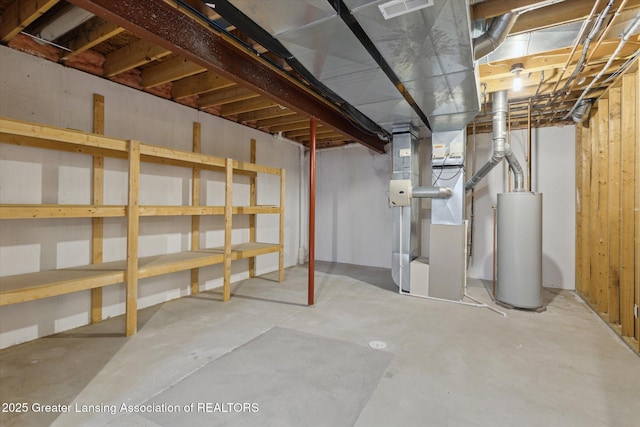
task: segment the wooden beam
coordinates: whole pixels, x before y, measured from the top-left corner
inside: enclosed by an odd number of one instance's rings
[[[252,213],[249,217],[249,243],[256,243],[256,215]],[[252,207],[257,205],[257,198],[256,177],[249,177],[250,189],[250,206]],[[255,164],[257,161],[257,151],[256,140],[252,138],[250,141],[250,162]],[[255,277],[255,257],[249,259],[249,277]]]
[[[598,143],[599,133],[599,124],[598,115],[594,114],[590,119],[590,129],[591,161],[590,188],[591,202],[589,208],[591,212],[589,226],[589,245],[590,251],[589,255],[590,263],[590,276],[589,301],[593,307],[597,307],[598,297],[599,275],[599,265],[598,258],[599,240],[598,242],[599,232],[598,227],[599,223],[598,219],[599,191],[598,185],[599,169]]]
[[[281,169],[280,178],[280,194],[279,209],[280,207],[279,216],[279,281],[281,284],[284,280],[284,268],[285,234],[285,206],[286,202],[285,197],[286,177],[286,173],[285,169]]]
[[[598,109],[597,114],[599,123],[598,128],[599,132],[598,139],[598,190],[599,194],[598,199],[598,262],[598,300],[597,308],[600,313],[608,313],[609,261],[609,255],[608,220],[607,216],[609,199],[608,184],[608,165],[609,127],[608,123],[609,117],[609,104],[608,99],[600,99],[598,102]]]
[[[232,255],[231,251],[232,239],[232,233],[233,229],[232,224],[232,209],[233,201],[232,197],[233,177],[233,161],[230,159],[226,159],[225,168],[225,208],[224,221],[225,225],[224,242],[224,266],[223,301],[229,301],[231,294],[231,277]]]
[[[206,71],[204,67],[179,57],[176,57],[145,69],[142,73],[142,86],[145,88],[150,88],[170,82],[188,77]]]
[[[12,2],[6,9],[2,15],[0,21],[0,40],[6,43],[59,2],[59,0],[21,0]]]
[[[70,0],[70,3],[77,5],[123,27],[137,36],[156,44],[244,86],[270,99],[274,102],[299,112],[315,116],[327,125],[378,152],[383,152],[386,142],[378,137],[377,133],[363,130],[351,122],[337,106],[329,102],[305,85],[252,54],[231,38],[223,34],[215,32],[204,22],[182,6],[160,0],[147,0],[144,7],[131,7],[130,0]],[[379,133],[385,133],[381,128]]]
[[[223,105],[236,102],[259,97],[261,95],[242,87],[232,87],[229,88],[213,91],[199,96],[197,103],[199,108],[204,108]]]
[[[540,3],[542,0],[511,0],[507,1],[503,0],[487,0],[483,2],[475,4],[472,7],[473,19],[487,19],[496,17],[512,11],[516,9],[525,8]]]
[[[236,83],[229,80],[211,71],[207,71],[190,77],[184,78],[174,82],[172,88],[172,95],[173,99],[179,99],[208,92],[231,87],[236,86]]]
[[[635,74],[636,78],[635,99],[636,124],[635,133],[635,175],[634,179],[635,185],[635,277],[635,305],[638,311],[635,317],[635,338],[638,345],[638,351],[640,351],[640,60],[636,60],[637,69]]]
[[[620,289],[619,285],[620,251],[621,236],[620,231],[620,169],[621,125],[621,91],[620,87],[609,89],[608,146],[608,232],[609,277],[608,294],[608,306],[609,322],[613,324],[619,324],[620,318]]]
[[[154,44],[144,39],[139,40],[107,54],[105,59],[103,76],[110,77],[125,72],[137,67],[164,57],[172,53],[171,51],[163,47]]]
[[[279,132],[284,132],[300,130],[309,130],[309,119],[304,119],[300,120],[287,124],[274,126],[270,127],[270,131],[274,133]]]
[[[125,275],[126,297],[126,324],[125,335],[130,336],[135,334],[137,330],[137,306],[138,284],[138,249],[139,227],[139,186],[140,164],[140,142],[132,140],[129,141],[128,186],[127,231],[127,262]]]
[[[306,118],[297,113],[293,112],[291,114],[257,121],[256,126],[258,128],[275,126],[278,125],[287,124],[303,120]]]
[[[583,20],[587,18],[593,6],[593,2],[581,0],[564,0],[562,2],[527,13],[521,15],[516,22],[510,33],[515,34],[533,31],[578,21]],[[628,0],[623,10],[628,10],[640,6],[640,0]],[[606,2],[601,2],[597,11],[598,13],[604,9]]]
[[[223,106],[220,111],[220,115],[224,117],[230,116],[234,116],[238,114],[259,110],[272,107],[278,105],[270,99],[263,97],[259,98],[251,99],[228,104]]]
[[[590,290],[590,283],[593,280],[590,273],[590,229],[591,185],[591,158],[590,129],[582,124],[575,127],[580,129],[580,156],[581,172],[579,201],[580,209],[579,208],[581,228],[576,237],[580,244],[579,249],[581,254],[579,267],[580,273],[576,276],[580,277],[580,283],[576,286],[581,292],[585,299],[589,300]]]
[[[109,39],[123,32],[123,28],[109,22],[104,22],[97,27],[87,32],[82,32],[75,38],[70,41],[68,47],[72,51],[65,54],[61,59],[65,61],[100,44]]]
[[[489,64],[480,64],[479,68],[479,72],[483,82],[487,82],[487,79],[506,78],[512,78],[511,66],[517,63],[522,63],[526,73],[538,72],[542,70],[559,69],[565,66],[571,53],[571,48],[568,47],[516,58],[492,62]],[[603,42],[591,58],[591,65],[606,63],[615,51],[619,43],[619,39],[610,39]],[[619,58],[625,58],[635,53],[640,46],[637,41],[629,40],[619,52]],[[569,65],[575,65],[579,59],[580,53],[575,53]],[[591,46],[588,51],[588,55],[593,52],[595,46]]]
[[[300,114],[293,110],[278,105],[264,109],[258,110],[242,113],[238,115],[238,122],[250,122],[258,120],[263,120],[296,114]]]
[[[192,206],[200,206],[200,184],[201,172],[199,168],[195,167],[192,170],[192,189],[191,202]],[[192,216],[191,221],[191,250],[196,251],[200,249],[200,220],[199,216]],[[192,147],[194,153],[201,153],[201,124],[198,122],[194,122],[193,124]],[[191,270],[191,294],[194,295],[199,293],[199,269],[196,268]]]
[[[92,203],[99,206],[104,204],[104,157],[100,156],[93,156],[92,175]],[[92,220],[92,264],[98,264],[103,262],[103,253],[104,219],[100,217],[94,217]],[[105,126],[104,115],[105,100],[103,95],[97,94],[93,94],[93,133],[103,135]],[[96,323],[102,321],[102,316],[103,295],[102,288],[93,288],[91,291],[91,323]]]

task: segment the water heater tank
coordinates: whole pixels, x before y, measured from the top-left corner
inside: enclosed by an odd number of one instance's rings
[[[529,192],[498,193],[497,218],[497,300],[510,306],[527,309],[537,309],[543,306],[542,289],[542,194]]]

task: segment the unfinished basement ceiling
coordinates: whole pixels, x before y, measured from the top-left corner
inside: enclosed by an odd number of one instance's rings
[[[235,26],[200,0],[113,0],[0,0],[0,40],[9,46],[273,134],[279,134],[307,145],[310,138],[309,116],[318,117],[317,139],[319,148],[358,142],[381,152],[392,124],[410,121],[428,133],[428,126],[438,131],[473,124],[477,132],[490,130],[490,117],[484,115],[491,92],[512,88],[512,66],[522,64],[523,89],[509,92],[512,128],[526,126],[529,107],[533,126],[547,126],[571,123],[570,112],[579,98],[597,99],[616,83],[640,50],[639,26],[640,0],[564,0],[542,7],[541,0],[483,1],[433,0],[435,5],[386,21],[377,7],[385,1],[269,0],[258,2],[239,0],[229,1],[288,49],[305,71],[297,69],[269,44]],[[474,62],[468,55],[479,28],[487,28],[493,19],[515,9],[521,12],[505,43],[486,58]],[[372,57],[352,31],[354,22],[362,29],[384,61]],[[599,19],[602,23],[598,31],[591,31]],[[590,34],[590,45],[584,50],[585,38]],[[56,38],[39,42],[33,37]],[[621,34],[626,34],[626,41],[621,44]],[[468,26],[455,23],[469,20]]]

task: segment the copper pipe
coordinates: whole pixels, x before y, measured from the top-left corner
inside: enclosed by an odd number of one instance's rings
[[[309,143],[310,155],[309,184],[309,250],[308,273],[308,306],[314,305],[315,290],[314,287],[315,261],[315,210],[316,188],[316,117],[310,117],[310,139]]]

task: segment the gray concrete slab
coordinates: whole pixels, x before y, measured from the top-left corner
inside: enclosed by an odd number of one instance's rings
[[[317,305],[306,308],[306,269],[298,266],[286,270],[286,282],[278,285],[275,273],[234,284],[232,300],[222,304],[218,290],[169,302],[140,312],[139,334],[129,338],[122,337],[123,318],[117,318],[0,351],[0,401],[33,404],[85,405],[107,410],[64,413],[0,413],[1,426],[159,425],[141,413],[122,414],[121,405],[139,405],[150,401],[187,380],[197,382],[199,370],[232,360],[234,352],[276,327],[362,348],[374,340],[384,342],[391,360],[355,422],[354,426],[422,426],[426,425],[497,426],[638,426],[640,407],[640,359],[572,292],[545,289],[546,313],[507,310],[506,319],[489,310],[398,295],[387,269],[317,262]],[[475,281],[468,291],[473,297],[492,305],[485,287]],[[250,397],[255,385],[244,378],[233,385],[233,391]],[[247,370],[258,369],[259,353],[247,358]],[[322,425],[322,415],[316,415],[303,425]],[[291,350],[291,358],[310,356],[306,350]],[[279,380],[285,390],[290,381],[285,375]],[[300,391],[300,402],[309,397]],[[270,424],[265,412],[264,426]]]

